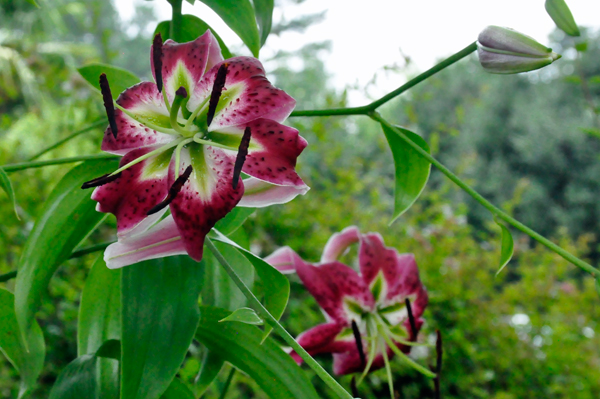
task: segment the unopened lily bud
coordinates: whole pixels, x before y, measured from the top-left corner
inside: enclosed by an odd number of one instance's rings
[[[545,8],[547,12],[555,23],[557,27],[563,31],[570,36],[580,36],[580,32],[578,27],[569,8],[564,0],[546,0],[545,4]]]
[[[511,74],[535,70],[550,64],[561,57],[559,54],[554,53],[551,49],[544,46],[528,36],[512,29],[495,26],[487,26],[480,34],[478,38],[478,54],[480,62],[483,67],[487,72],[501,74]]]

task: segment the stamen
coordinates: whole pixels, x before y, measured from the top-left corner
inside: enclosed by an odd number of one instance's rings
[[[353,374],[350,385],[352,396],[355,398],[359,398],[360,396],[359,392],[357,388],[356,379],[356,378]]]
[[[153,43],[153,62],[156,81],[157,87],[159,92],[162,92],[163,87],[162,70],[162,58],[163,54],[162,50],[163,42],[162,37],[159,32],[154,38]]]
[[[191,165],[189,165],[183,174],[177,178],[170,188],[166,198],[160,203],[151,208],[147,213],[147,215],[151,215],[158,212],[170,204],[175,198],[191,175],[193,169]]]
[[[115,116],[115,112],[112,95],[108,81],[105,73],[102,73],[99,78],[99,82],[106,112],[110,127],[113,135],[116,140],[118,132]]]
[[[82,184],[81,189],[86,189],[94,187],[96,187],[109,183],[116,180],[117,179],[121,176],[121,173],[119,173],[114,175],[108,174],[106,174],[97,178],[91,180]]]
[[[237,187],[239,179],[242,169],[244,163],[247,155],[251,137],[251,131],[250,127],[246,127],[241,141],[239,147],[234,167],[232,184],[234,191]]]
[[[366,366],[366,357],[363,349],[362,340],[359,329],[355,320],[352,320],[351,326],[360,358],[361,362],[361,367],[364,369]]]
[[[411,340],[415,340],[417,336],[417,331],[415,319],[412,311],[411,304],[409,298],[405,298],[405,303],[407,310],[409,321],[411,328],[412,337]]]
[[[215,114],[218,103],[223,89],[225,85],[227,70],[230,63],[223,63],[219,68],[216,75],[211,94],[208,111],[207,118],[207,126],[210,126]]]
[[[434,372],[436,373],[436,377],[434,379],[434,385],[435,399],[441,399],[440,381],[442,364],[442,356],[443,352],[442,347],[442,337],[440,331],[436,329],[436,336],[437,334],[436,343],[436,366]]]

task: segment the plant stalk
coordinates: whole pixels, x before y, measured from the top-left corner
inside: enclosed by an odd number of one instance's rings
[[[38,161],[9,164],[3,166],[4,171],[8,173],[33,168],[38,168],[47,166],[63,164],[72,163],[90,160],[96,160],[100,159],[113,160],[119,159],[119,157],[114,155],[108,154],[97,154],[95,155],[88,155],[66,158],[62,158],[44,161]]]

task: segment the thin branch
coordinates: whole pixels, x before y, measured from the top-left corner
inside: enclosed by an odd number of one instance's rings
[[[84,128],[74,132],[69,135],[63,139],[50,146],[31,157],[27,161],[32,161],[53,150],[57,148],[76,137],[80,135],[93,130],[96,128],[106,125],[106,121],[103,118]]]
[[[97,154],[95,155],[88,155],[75,157],[54,159],[52,160],[43,161],[25,162],[21,163],[9,164],[3,166],[4,171],[8,173],[28,169],[63,164],[73,163],[90,160],[100,160],[98,159],[115,160],[120,158],[114,155],[108,154]]]

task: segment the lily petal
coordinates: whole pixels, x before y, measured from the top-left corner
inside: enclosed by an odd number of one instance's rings
[[[135,234],[133,230],[143,230],[148,227],[161,217],[162,213],[156,214],[148,217],[147,212],[153,207],[164,199],[168,190],[167,178],[169,161],[172,153],[167,151],[159,156],[142,161],[121,172],[121,176],[113,181],[98,187],[94,191],[91,198],[98,202],[97,207],[98,212],[113,213],[117,219],[117,230],[119,237]],[[120,167],[159,147],[153,146],[130,151],[120,160]]]
[[[278,249],[268,256],[263,259],[264,260],[279,271],[284,274],[289,274],[295,272],[297,267],[301,263],[305,263],[296,252],[289,247],[285,246]]]
[[[339,257],[347,248],[349,246],[359,241],[360,237],[359,229],[355,226],[351,226],[344,229],[339,233],[336,233],[332,235],[325,246],[320,263],[326,263],[336,261]]]
[[[176,90],[181,86],[185,87],[188,93],[193,93],[197,84],[207,70],[223,60],[218,42],[209,29],[204,34],[193,41],[185,43],[177,43],[169,39],[163,44],[162,73],[164,89],[170,102],[172,102],[174,98]],[[155,80],[156,80],[153,56],[153,49],[151,49],[150,59],[152,72]]]
[[[224,61],[229,64],[225,85],[213,120],[208,131],[220,130],[225,127],[244,125],[258,118],[264,118],[273,120],[277,122],[283,122],[289,115],[295,106],[295,100],[282,90],[273,87],[265,76],[265,72],[260,61],[251,57],[235,57]],[[193,110],[210,96],[215,78],[221,64],[217,64],[205,74],[193,93],[188,103],[188,109]]]
[[[132,118],[119,109],[114,112],[119,135],[115,138],[110,127],[106,128],[101,149],[112,154],[123,155],[132,150],[158,144],[164,144],[173,140],[173,136],[155,131],[145,126]],[[127,110],[161,127],[170,128],[169,116],[162,96],[153,82],[142,82],[124,90],[117,99],[117,103]]]
[[[304,332],[297,337],[297,342],[312,356],[322,353],[337,353],[349,351],[357,347],[353,339],[347,340],[336,340],[336,338],[346,327],[338,323],[325,323],[314,327]],[[291,352],[291,355],[298,364],[302,364],[302,360],[295,352]]]
[[[219,137],[227,141],[229,136],[237,141],[246,128],[250,128],[251,138],[249,150],[242,170],[246,174],[271,183],[281,185],[294,185],[300,187],[306,186],[295,170],[297,158],[308,145],[307,141],[298,134],[298,130],[267,119],[260,118],[244,125],[227,128],[210,134],[214,137]]]
[[[188,166],[192,164],[193,170],[192,174],[179,193],[171,203],[170,208],[188,253],[193,259],[200,261],[202,257],[204,240],[206,235],[215,224],[219,220],[235,207],[242,197],[244,190],[243,184],[239,184],[235,190],[232,186],[233,170],[233,163],[221,148],[206,146],[192,146],[188,148],[183,148],[181,152],[180,176]],[[169,172],[169,187],[175,180],[173,162]]]
[[[277,204],[287,203],[299,195],[304,195],[310,189],[307,185],[301,186],[286,186],[276,185],[254,178],[243,179],[245,190],[244,195],[238,204],[238,206],[247,207],[264,207]]]
[[[348,325],[352,319],[356,317],[356,312],[349,308],[348,301],[352,301],[354,307],[359,307],[365,311],[372,311],[374,304],[373,296],[361,276],[353,269],[339,262],[333,262],[317,266],[303,262],[296,265],[296,272],[307,289],[330,318],[341,324]]]
[[[333,364],[333,370],[336,375],[344,375],[363,371],[363,367],[361,359],[357,349],[355,348],[344,353],[334,353],[333,356],[334,361]],[[381,353],[376,355],[369,370],[374,371],[384,367],[384,359]],[[388,358],[392,358],[394,354],[390,348],[386,346],[387,350]]]
[[[144,233],[130,238],[125,241],[119,241],[109,246],[104,253],[104,259],[108,267],[112,269],[122,267],[145,260],[169,256],[184,254],[186,253],[185,246],[179,235],[179,232],[171,215],[170,215]]]

